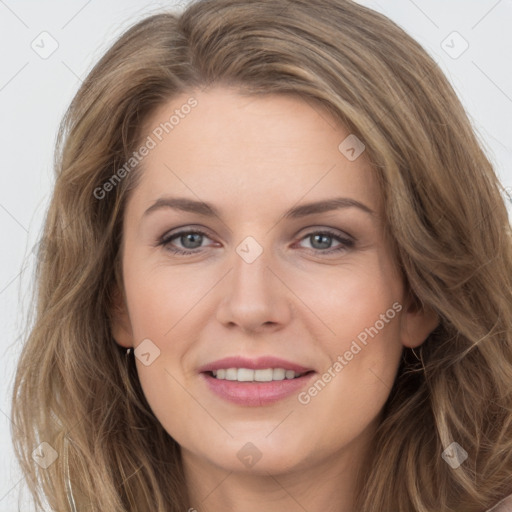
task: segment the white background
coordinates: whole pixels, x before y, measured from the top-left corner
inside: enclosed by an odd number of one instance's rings
[[[14,460],[11,445],[10,399],[15,365],[21,349],[21,333],[24,326],[33,269],[33,249],[39,234],[52,187],[52,157],[58,123],[83,78],[114,39],[125,29],[147,14],[174,7],[178,2],[132,0],[28,1],[0,0],[0,36],[1,54],[0,77],[0,139],[1,143],[0,178],[0,317],[1,333],[0,342],[2,386],[0,396],[0,512],[18,510],[18,494],[24,485]],[[512,34],[512,0],[361,0],[360,2],[384,13],[399,24],[425,47],[445,71],[463,102],[476,130],[504,185],[512,188]],[[42,45],[40,33],[47,31],[58,43],[58,49],[45,60],[31,48],[32,42]],[[470,47],[457,58],[452,58],[443,47],[454,55],[463,49],[464,39]],[[29,510],[28,505],[22,505],[21,510]],[[451,35],[455,30],[461,36]]]

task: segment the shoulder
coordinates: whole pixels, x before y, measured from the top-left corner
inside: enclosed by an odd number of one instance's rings
[[[509,495],[509,496],[487,511],[488,512],[512,512],[512,495]]]

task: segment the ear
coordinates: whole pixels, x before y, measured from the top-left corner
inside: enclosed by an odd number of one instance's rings
[[[408,303],[401,318],[401,331],[400,335],[402,344],[406,347],[411,348],[415,348],[421,345],[427,338],[430,333],[439,325],[440,321],[438,314],[430,307],[422,305],[416,299]]]
[[[114,286],[112,306],[110,318],[111,318],[111,333],[117,344],[126,348],[130,348],[134,346],[133,339],[133,333],[125,299],[124,294],[117,285]]]

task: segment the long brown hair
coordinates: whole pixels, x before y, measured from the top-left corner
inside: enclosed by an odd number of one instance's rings
[[[433,59],[399,27],[384,16],[348,0],[198,0],[179,15],[163,13],[146,18],[127,31],[94,67],[77,93],[61,124],[55,162],[56,182],[45,223],[37,269],[36,310],[18,366],[13,397],[14,441],[17,455],[37,505],[46,500],[54,510],[123,511],[185,511],[189,506],[179,447],[158,422],[143,396],[132,357],[127,359],[110,334],[110,320],[115,292],[122,288],[119,247],[124,205],[140,174],[136,165],[99,199],[98,188],[104,186],[141,145],[141,127],[155,109],[178,94],[223,83],[251,94],[297,94],[324,107],[365,144],[384,198],[387,231],[406,282],[419,307],[433,307],[441,322],[415,356],[406,349],[356,495],[358,512],[483,511],[512,491],[512,252],[511,232],[500,184],[455,93]],[[32,451],[44,440],[59,456],[47,469],[33,462]],[[442,459],[442,452],[456,441],[469,456],[456,470]]]

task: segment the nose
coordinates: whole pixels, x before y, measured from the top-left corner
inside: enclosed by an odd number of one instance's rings
[[[276,272],[272,267],[268,252],[264,250],[251,264],[237,253],[234,254],[232,269],[223,281],[223,288],[219,291],[223,295],[218,305],[216,316],[217,320],[229,329],[236,326],[246,333],[270,332],[283,328],[291,319],[291,309],[290,304],[291,294]]]

